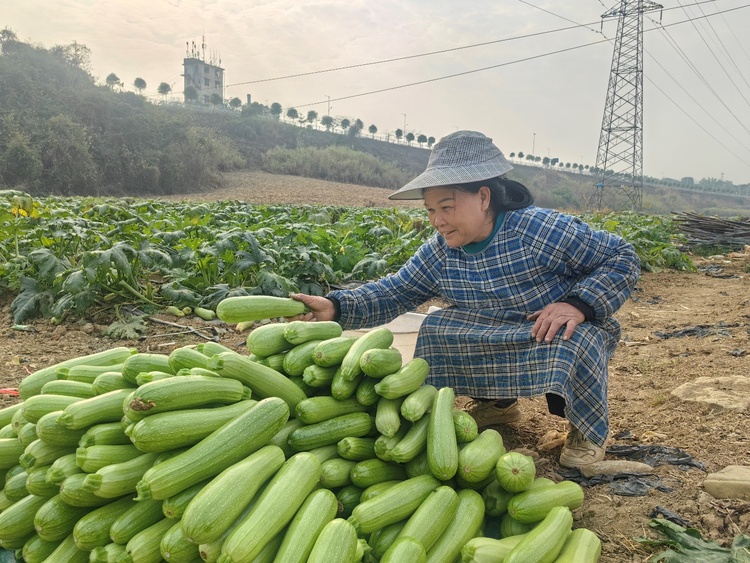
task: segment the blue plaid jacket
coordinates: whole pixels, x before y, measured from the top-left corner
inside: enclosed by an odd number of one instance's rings
[[[452,386],[457,393],[479,398],[509,398],[555,392],[566,399],[566,417],[590,439],[603,444],[608,432],[607,387],[607,364],[616,347],[621,328],[612,316],[629,297],[640,273],[639,261],[632,246],[616,235],[593,229],[576,217],[536,207],[506,212],[503,224],[486,249],[471,255],[461,248],[449,248],[438,234],[425,243],[398,272],[352,290],[333,291],[329,295],[339,300],[341,325],[346,329],[380,325],[436,296],[453,305],[427,317],[420,330],[414,355],[428,360],[431,371],[429,382],[435,386]],[[527,315],[568,296],[576,296],[594,309],[595,320],[579,325],[572,339],[564,342],[559,335],[550,343],[537,343],[531,337],[532,322],[526,320]]]

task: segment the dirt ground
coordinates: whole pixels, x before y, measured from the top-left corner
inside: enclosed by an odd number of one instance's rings
[[[633,298],[616,314],[623,327],[623,340],[610,366],[611,445],[660,445],[681,449],[706,467],[682,469],[670,464],[655,466],[653,477],[672,491],[650,489],[645,496],[616,495],[607,483],[586,488],[585,504],[576,513],[576,526],[586,526],[603,539],[602,562],[647,562],[652,551],[633,540],[644,535],[655,537],[648,526],[651,513],[659,507],[671,510],[708,537],[726,546],[738,532],[750,534],[750,502],[714,499],[701,488],[706,474],[734,464],[750,465],[750,412],[723,411],[679,400],[670,393],[675,387],[701,376],[750,375],[750,254],[737,254],[695,261],[697,265],[712,265],[710,273],[644,273]],[[10,295],[0,299],[0,387],[14,388],[26,374],[59,361],[116,346],[127,345],[146,351],[168,353],[171,349],[216,335],[225,344],[241,351],[246,336],[219,322],[207,323],[198,319],[161,318],[193,328],[196,332],[151,322],[147,336],[139,341],[113,341],[100,334],[111,319],[86,319],[56,327],[42,321],[29,322],[30,331],[11,330]],[[258,173],[228,176],[225,188],[189,199],[236,199],[256,203],[304,203],[375,206],[388,205],[387,191],[283,176]],[[537,452],[537,445],[545,436],[566,430],[566,422],[547,413],[543,399],[522,399],[523,421],[499,429],[509,448],[522,447],[538,453],[539,474],[559,479],[557,459],[561,447]],[[703,336],[660,338],[656,332],[669,333],[698,326],[708,327]],[[0,399],[5,406],[14,403],[14,397],[2,395]]]

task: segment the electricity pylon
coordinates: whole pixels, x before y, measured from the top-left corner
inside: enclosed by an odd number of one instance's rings
[[[643,14],[664,8],[660,4],[647,0],[620,0],[619,4],[600,17],[605,18],[618,17],[618,26],[596,160],[597,180],[595,187],[596,209],[617,208],[629,205],[634,210],[642,210],[643,166],[642,152],[643,132]]]

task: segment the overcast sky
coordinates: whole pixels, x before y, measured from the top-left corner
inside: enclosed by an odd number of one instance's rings
[[[483,131],[507,154],[520,151],[595,166],[617,23],[616,18],[600,19],[620,2],[610,0],[222,0],[3,0],[0,27],[10,27],[21,39],[46,47],[78,41],[92,50],[92,72],[100,82],[112,71],[131,89],[136,76],[147,80],[146,94],[157,100],[156,88],[160,82],[169,82],[177,94],[182,91],[182,63],[189,42],[200,46],[205,35],[206,56],[218,56],[225,68],[226,98],[251,96],[254,101],[297,108],[302,115],[312,108],[322,115],[357,118],[384,134],[400,128],[438,138],[459,128]],[[750,0],[665,0],[659,29],[660,11],[645,14],[643,164],[646,175],[661,177],[722,178],[742,185],[750,180]],[[372,65],[368,63],[444,50],[449,52]],[[302,73],[315,73],[302,77],[247,83]],[[367,65],[333,72],[318,72],[351,65]],[[455,48],[488,42],[492,44],[462,49]],[[389,88],[386,92],[360,95]]]

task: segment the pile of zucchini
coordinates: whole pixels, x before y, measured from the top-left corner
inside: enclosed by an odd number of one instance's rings
[[[572,511],[583,503],[583,491],[575,482],[554,482],[536,476],[533,458],[505,450],[501,435],[491,428],[480,432],[470,415],[454,408],[454,390],[424,384],[430,368],[422,358],[404,362],[389,330],[380,327],[357,338],[343,336],[338,323],[293,321],[259,326],[247,338],[248,355],[212,342],[178,348],[167,354],[142,353],[121,347],[67,361],[32,373],[19,386],[22,402],[0,411],[0,465],[5,485],[0,494],[0,544],[27,562],[129,562],[174,561],[351,563],[360,561],[403,562],[596,562],[602,545],[593,531],[572,528]]]

